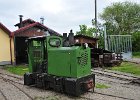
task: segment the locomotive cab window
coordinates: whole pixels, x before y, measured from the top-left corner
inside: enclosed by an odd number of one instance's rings
[[[61,44],[61,40],[58,38],[50,38],[49,41],[50,46],[55,47],[59,47]]]
[[[41,41],[35,41],[34,39],[33,44],[33,46],[36,47],[40,47],[41,45]]]

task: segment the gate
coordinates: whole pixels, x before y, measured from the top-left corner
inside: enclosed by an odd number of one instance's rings
[[[132,44],[131,35],[107,35],[107,37],[106,48],[110,51],[117,53],[122,53],[123,59],[124,60],[130,60],[132,57]]]

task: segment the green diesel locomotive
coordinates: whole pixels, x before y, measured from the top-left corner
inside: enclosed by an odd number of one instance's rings
[[[90,90],[90,89],[94,90],[95,82],[95,75],[91,73],[91,65],[90,48],[84,45],[78,46],[63,47],[62,44],[62,39],[61,37],[53,36],[44,37],[46,36],[41,36],[39,37],[35,37],[29,38],[27,42],[28,44],[28,49],[29,69],[29,73],[25,73],[24,76],[24,84],[27,85],[34,85],[37,87],[47,89],[51,89],[60,92],[76,96],[78,96]]]

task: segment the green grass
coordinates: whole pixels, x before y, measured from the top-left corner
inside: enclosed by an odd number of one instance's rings
[[[104,84],[97,83],[96,82],[95,87],[101,89],[106,89],[111,87]]]
[[[133,57],[138,58],[140,58],[140,52],[133,52],[132,55],[133,53]]]
[[[137,64],[128,62],[124,62],[119,66],[118,66],[110,68],[109,69],[116,71],[125,72],[126,73],[130,73],[138,76],[139,74],[140,76],[140,64]]]
[[[19,65],[21,66],[6,66],[5,69],[11,73],[18,75],[22,75],[20,76],[25,75],[23,74],[29,71],[28,67],[24,65]]]

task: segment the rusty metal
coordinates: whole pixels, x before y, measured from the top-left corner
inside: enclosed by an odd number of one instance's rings
[[[76,35],[75,37],[75,41],[79,41],[78,42],[78,43],[76,42],[76,44],[81,44],[87,43],[88,45],[91,49],[91,63],[92,67],[99,67],[108,66],[106,67],[110,66],[119,65],[122,63],[122,54],[120,53],[115,53],[110,50],[105,50],[101,48],[96,48],[96,43],[97,45],[98,38],[93,38],[88,36],[80,35]]]

